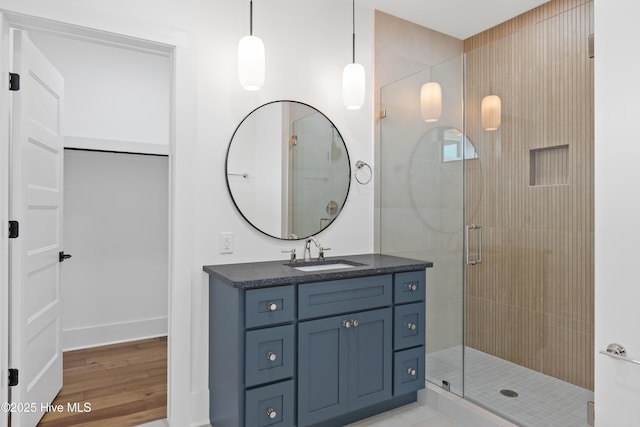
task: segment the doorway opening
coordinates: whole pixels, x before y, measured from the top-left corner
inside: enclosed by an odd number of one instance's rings
[[[170,254],[171,150],[173,67],[173,49],[167,46],[20,16],[8,16],[9,26],[27,33],[34,44],[65,78],[64,144],[65,160],[65,195],[63,248],[74,257],[60,268],[60,291],[58,297],[61,302],[60,339],[63,351],[92,348],[168,335],[171,258]]]

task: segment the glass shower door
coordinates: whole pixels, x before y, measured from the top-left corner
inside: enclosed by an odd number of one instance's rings
[[[458,57],[381,88],[381,107],[387,114],[381,121],[380,210],[380,249],[381,253],[431,261],[435,266],[427,270],[427,284],[426,379],[438,385],[448,384],[452,392],[463,395],[463,309],[464,189],[464,158],[475,155],[470,143],[463,133],[463,57]],[[421,88],[427,82],[438,82],[442,91],[441,113],[437,121],[424,121],[435,118],[421,111]]]

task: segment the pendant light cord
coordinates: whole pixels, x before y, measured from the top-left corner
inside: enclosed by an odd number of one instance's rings
[[[252,37],[253,33],[253,4],[252,0],[250,2],[250,34]]]
[[[356,41],[355,32],[355,0],[352,0],[352,28],[353,32],[352,49],[352,62],[355,63],[355,39]]]

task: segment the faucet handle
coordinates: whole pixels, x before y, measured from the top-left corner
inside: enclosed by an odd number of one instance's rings
[[[325,259],[324,258],[324,251],[327,251],[332,249],[330,248],[324,248],[321,246],[320,245],[319,250],[318,259],[321,260]]]
[[[290,250],[285,250],[281,252],[284,253],[289,253],[291,254],[290,259],[291,262],[295,262],[297,259],[296,253],[296,249],[294,248]]]

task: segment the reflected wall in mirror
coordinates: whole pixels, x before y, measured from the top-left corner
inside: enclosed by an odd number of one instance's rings
[[[466,167],[467,177],[472,177],[476,181],[466,183],[470,185],[482,181],[482,166],[474,144],[457,128],[445,125],[431,128],[418,140],[411,156],[409,173],[404,174],[406,182],[410,185],[411,199],[418,215],[432,229],[449,233],[461,231],[464,224],[459,219],[463,218],[464,206],[458,189],[464,188],[463,171]],[[469,211],[468,215],[473,215],[479,207],[480,198],[468,200],[466,206]]]
[[[350,161],[344,140],[335,126],[324,114],[309,105],[294,101],[276,101],[258,107],[243,119],[235,131],[228,148],[226,162],[226,179],[231,198],[241,214],[253,227],[270,236],[281,239],[303,239],[316,234],[330,225],[343,209],[350,186]]]

